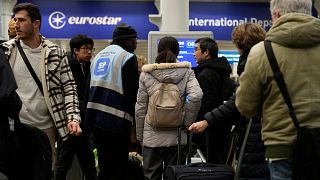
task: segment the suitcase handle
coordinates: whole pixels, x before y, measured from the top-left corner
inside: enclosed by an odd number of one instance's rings
[[[209,163],[197,162],[199,163],[193,163],[187,164],[187,167],[216,167],[217,165]]]

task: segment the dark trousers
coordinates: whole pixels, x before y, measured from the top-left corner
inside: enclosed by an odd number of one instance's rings
[[[128,128],[127,132],[121,134],[117,134],[105,131],[98,128],[93,128],[93,134],[95,147],[97,148],[99,169],[98,178],[100,180],[125,180],[127,175],[128,160],[131,129]]]
[[[66,180],[66,175],[71,166],[73,161],[74,155],[76,155],[79,161],[80,166],[85,176],[86,180],[96,180],[97,178],[97,173],[95,165],[95,161],[91,142],[90,137],[87,132],[83,132],[80,136],[69,136],[69,138],[65,141],[63,141],[59,136],[58,141],[57,156],[55,168],[54,179],[57,180]]]
[[[149,180],[162,180],[162,175],[165,171],[167,166],[170,165],[177,165],[177,146],[173,146],[171,147],[157,147],[153,148],[149,147],[143,147],[142,152],[143,150],[143,164],[145,177]],[[185,164],[186,160],[186,149],[184,146],[181,151],[181,162],[178,163],[180,164]]]
[[[208,129],[205,132],[197,134],[193,134],[193,142],[194,142],[197,149],[200,149],[206,158],[206,162],[216,164],[225,164],[227,160],[227,153],[229,148],[229,144],[231,131],[231,124],[224,123],[226,124],[220,123],[222,124],[215,124],[215,126]]]

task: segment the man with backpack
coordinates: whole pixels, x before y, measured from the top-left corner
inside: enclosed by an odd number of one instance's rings
[[[218,107],[220,105],[231,96],[234,90],[234,86],[230,78],[231,68],[226,58],[218,58],[218,45],[212,38],[200,38],[195,41],[195,46],[194,57],[198,66],[193,69],[197,79],[203,92],[203,97],[201,107],[196,120],[207,124],[203,127],[208,127],[207,121],[201,121],[206,113],[214,108]],[[194,134],[193,141],[198,149],[200,149],[207,158],[207,162],[214,163],[225,163],[225,149],[227,146],[230,135],[231,123],[227,123],[221,124],[209,128],[202,133]]]

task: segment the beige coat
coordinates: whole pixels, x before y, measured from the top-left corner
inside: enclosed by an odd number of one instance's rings
[[[268,32],[266,39],[271,41],[275,56],[282,72],[298,119],[302,126],[307,127],[320,127],[320,113],[319,109],[320,105],[320,20],[311,16],[298,13],[290,13],[280,17]],[[280,152],[279,147],[286,151],[283,147],[292,146],[296,137],[296,130],[289,115],[287,106],[273,77],[273,73],[267,58],[263,41],[252,48],[248,57],[244,71],[240,78],[240,86],[236,93],[236,105],[241,113],[249,117],[262,113],[262,138],[267,148],[267,157],[285,157],[282,155],[275,155],[274,152]]]

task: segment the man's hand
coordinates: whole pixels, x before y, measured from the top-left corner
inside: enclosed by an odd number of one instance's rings
[[[69,130],[71,135],[79,136],[80,135],[82,131],[80,127],[78,122],[74,121],[69,121],[71,122],[68,122],[67,126]]]
[[[194,133],[202,133],[208,126],[208,124],[206,120],[203,120],[192,124],[189,128],[189,132],[190,131]]]

